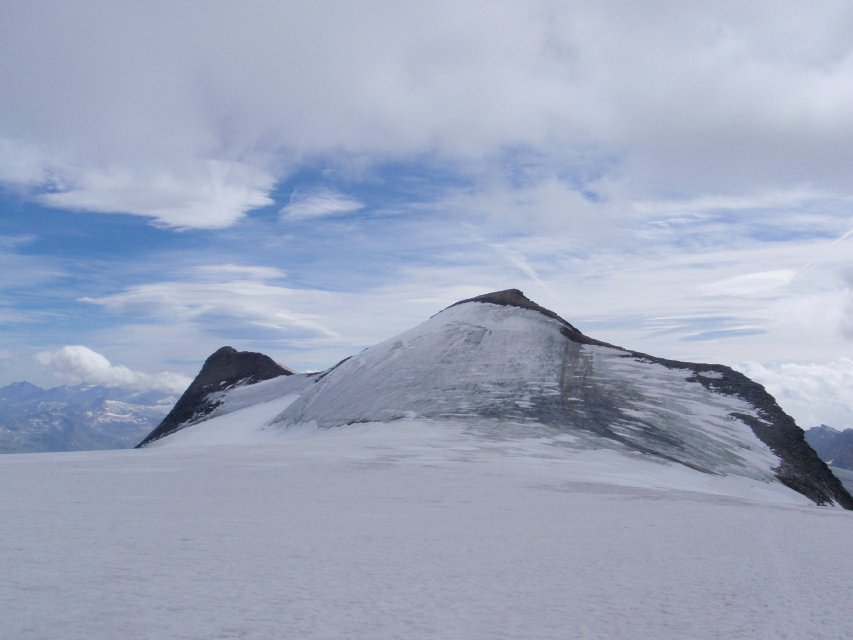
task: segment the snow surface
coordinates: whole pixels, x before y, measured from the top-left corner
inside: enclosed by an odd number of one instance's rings
[[[563,445],[586,449],[606,448],[652,452],[706,472],[774,481],[778,458],[734,412],[758,417],[753,407],[743,400],[711,391],[694,379],[691,369],[674,369],[636,357],[620,349],[573,342],[561,333],[562,323],[537,311],[508,306],[471,302],[446,309],[415,328],[357,354],[303,388],[301,396],[287,406],[273,423],[284,428],[307,423],[327,428],[362,422],[380,422],[413,417],[482,423],[485,418],[495,418],[493,437],[514,437],[520,433],[570,433],[574,438],[562,438]],[[706,377],[720,376],[719,372],[707,370],[699,374]]]
[[[716,477],[646,456],[560,446],[555,438],[490,439],[494,425],[413,420],[326,430],[303,426],[288,430],[246,428],[244,444],[198,444],[203,424],[169,437],[173,445],[121,451],[12,455],[0,456],[0,494],[4,534],[0,540],[0,637],[27,640],[293,638],[563,639],[568,638],[850,638],[853,584],[853,513],[812,506],[806,498],[779,485],[742,477]],[[219,417],[221,424],[247,425],[241,414],[255,404]]]
[[[609,403],[619,408],[619,414],[609,422],[610,429],[628,441],[648,447],[650,436],[654,437],[656,450],[677,460],[685,460],[699,468],[716,473],[741,475],[772,481],[776,478],[773,469],[779,465],[778,457],[757,437],[749,426],[730,414],[737,413],[760,417],[750,404],[738,398],[711,391],[699,383],[685,380],[693,374],[690,370],[674,369],[652,362],[625,356],[618,350],[597,346],[583,346],[578,359],[591,359],[591,370],[581,378],[587,387],[601,385],[600,395],[608,398]],[[699,372],[705,377],[716,372]]]
[[[255,441],[273,419],[298,398],[303,390],[312,380],[311,376],[302,375],[282,376],[250,385],[237,387],[219,394],[220,405],[201,422],[149,443],[146,447],[178,446],[200,446],[218,444],[237,444]]]
[[[478,418],[491,415],[509,421],[526,419],[528,412],[523,410],[534,400],[545,398],[544,404],[559,402],[565,337],[560,334],[560,323],[535,311],[490,304],[470,303],[446,309],[413,329],[372,347],[345,361],[305,391],[302,397],[284,412],[278,422],[286,426],[311,421],[321,427],[333,427],[355,422],[383,421],[405,417]]]

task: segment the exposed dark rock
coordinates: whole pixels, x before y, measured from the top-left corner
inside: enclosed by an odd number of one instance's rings
[[[489,303],[504,306],[513,306],[536,311],[559,322],[564,325],[563,334],[576,342],[583,344],[592,344],[604,346],[614,346],[589,337],[585,335],[563,318],[554,312],[539,305],[526,297],[520,289],[508,289],[478,296],[460,301],[452,305],[448,308],[471,302]]]
[[[217,393],[241,384],[251,384],[284,375],[292,375],[292,371],[280,365],[264,354],[252,352],[238,351],[228,345],[214,352],[205,362],[201,370],[171,411],[155,429],[138,444],[137,448],[198,422],[214,410],[221,403]]]
[[[481,295],[454,303],[451,307],[471,302],[475,302],[488,303],[505,306],[512,306],[537,311],[542,314],[557,320],[566,326],[577,331],[571,324],[554,312],[539,305],[526,297],[520,289],[507,289]]]

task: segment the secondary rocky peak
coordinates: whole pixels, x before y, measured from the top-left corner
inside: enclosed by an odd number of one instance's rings
[[[240,384],[251,384],[284,375],[293,375],[293,371],[280,365],[266,355],[257,352],[239,351],[230,346],[223,346],[208,357],[199,373],[171,411],[164,419],[138,446],[142,446],[180,429],[199,420],[214,410],[220,403],[215,394]]]
[[[239,351],[230,346],[224,346],[213,353],[205,362],[199,374],[187,390],[206,388],[216,384],[222,387],[232,386],[238,382],[244,382],[250,384],[282,375],[291,375],[293,371],[280,365],[266,355],[257,352]]]

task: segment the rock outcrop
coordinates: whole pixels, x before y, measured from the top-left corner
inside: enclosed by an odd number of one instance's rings
[[[205,362],[200,372],[161,423],[136,446],[142,447],[153,441],[200,421],[221,403],[220,393],[237,386],[251,384],[284,375],[292,375],[293,371],[280,365],[264,354],[237,350],[229,346],[225,346],[213,353]]]

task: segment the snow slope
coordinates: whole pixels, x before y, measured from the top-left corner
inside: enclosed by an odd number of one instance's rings
[[[145,447],[178,447],[183,446],[196,447],[229,444],[236,445],[262,441],[270,423],[285,409],[298,398],[307,385],[311,383],[312,378],[304,375],[282,376],[247,386],[240,386],[218,394],[216,400],[221,403],[201,422],[178,431],[164,438],[152,442]]]
[[[640,359],[619,348],[574,342],[566,337],[564,324],[535,310],[473,302],[452,306],[413,329],[351,357],[305,388],[304,392],[282,412],[274,423],[285,428],[307,423],[326,428],[362,422],[386,421],[409,417],[483,422],[484,418],[493,418],[494,437],[511,437],[528,432],[572,435],[561,443],[582,449],[601,448],[648,453],[706,472],[774,481],[779,459],[738,415],[761,418],[755,407],[740,398],[715,392],[700,382],[692,369],[676,369]],[[709,368],[697,374],[712,379],[723,375]]]
[[[815,506],[782,485],[739,476],[718,477],[641,454],[560,446],[558,438],[571,436],[495,438],[491,423],[405,420],[324,430],[310,427],[244,430],[240,445],[212,438],[205,447],[191,442],[203,423],[141,450],[0,456],[0,495],[4,535],[0,539],[0,637],[20,640],[205,639],[494,639],[845,638],[851,634],[850,603],[853,599],[853,512]],[[220,427],[246,428],[280,410],[271,399],[219,415]]]

